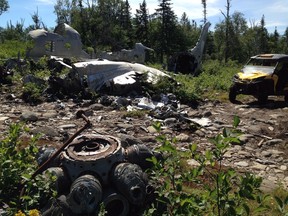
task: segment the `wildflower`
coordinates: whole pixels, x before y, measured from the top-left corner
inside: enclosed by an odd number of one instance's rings
[[[38,210],[36,209],[31,210],[29,212],[29,216],[40,216],[40,214]]]
[[[20,210],[14,215],[17,216],[27,216]]]

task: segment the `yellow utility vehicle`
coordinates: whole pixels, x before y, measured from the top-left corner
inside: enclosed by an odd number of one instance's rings
[[[250,58],[246,65],[242,68],[241,72],[234,75],[233,79],[233,83],[229,91],[229,100],[233,103],[237,102],[236,97],[239,94],[252,95],[257,98],[259,103],[265,103],[267,100],[269,95],[279,95],[285,97],[285,102],[288,102],[288,55],[284,54],[260,54]]]

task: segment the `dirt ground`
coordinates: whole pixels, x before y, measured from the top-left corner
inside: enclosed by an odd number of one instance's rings
[[[191,107],[181,104],[181,112],[184,112],[186,117],[190,119],[203,119],[209,121],[209,124],[197,129],[193,128],[179,120],[179,116],[175,115],[160,120],[165,123],[164,132],[175,137],[179,140],[178,146],[185,149],[190,143],[197,143],[201,149],[205,150],[211,148],[211,143],[209,139],[214,137],[222,131],[226,127],[231,127],[235,115],[239,116],[241,121],[239,128],[243,133],[240,145],[232,145],[227,154],[225,159],[226,165],[235,167],[240,170],[250,171],[268,180],[268,185],[281,183],[288,186],[288,169],[287,165],[288,159],[287,141],[288,135],[287,129],[288,125],[288,107],[283,97],[269,97],[268,102],[264,105],[259,105],[254,97],[246,97],[236,104],[225,102],[204,100],[196,107]],[[0,105],[0,126],[1,134],[8,129],[9,125],[14,122],[19,122],[27,112],[31,113],[36,119],[26,121],[32,132],[40,132],[45,134],[41,141],[42,145],[52,145],[58,147],[62,145],[67,138],[75,133],[78,129],[84,125],[83,120],[75,118],[75,113],[79,110],[84,110],[93,125],[93,126],[85,132],[92,133],[90,132],[122,137],[125,135],[127,142],[141,142],[145,143],[152,148],[156,145],[155,140],[156,133],[150,126],[156,121],[155,117],[146,115],[141,117],[131,116],[133,117],[126,116],[127,112],[123,107],[120,109],[110,105],[105,105],[89,101],[61,100],[46,102],[33,106],[23,102],[20,98],[20,94],[19,89],[12,86],[1,86]]]

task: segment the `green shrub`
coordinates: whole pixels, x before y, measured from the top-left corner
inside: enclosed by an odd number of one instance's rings
[[[228,98],[228,91],[232,83],[232,78],[235,73],[241,69],[235,62],[229,62],[225,65],[216,60],[209,60],[203,64],[202,72],[197,76],[178,74],[177,73],[174,77],[179,84],[180,82],[180,86],[177,90],[179,96],[183,95],[182,98],[190,98],[189,100],[193,99],[197,99],[197,100],[205,98],[212,99],[212,100],[217,99],[222,99],[222,95],[226,95],[225,98]]]
[[[210,61],[206,62],[203,66],[203,71],[199,76],[199,82],[201,82],[204,88],[211,90],[222,91],[227,91],[232,83],[232,79],[233,75],[240,71],[240,66],[235,63],[236,62],[230,61],[226,64],[222,64],[218,61],[213,60],[215,61]]]
[[[154,157],[149,160],[153,162],[154,167],[148,171],[150,180],[155,186],[156,199],[145,211],[143,215],[169,215],[173,216],[200,215],[216,215],[220,216],[255,215],[287,215],[288,211],[288,193],[278,192],[271,196],[262,194],[259,188],[262,179],[248,173],[242,174],[238,174],[236,170],[223,166],[223,157],[231,142],[238,142],[239,131],[236,128],[240,121],[235,116],[232,130],[224,128],[222,132],[210,141],[214,143],[214,147],[202,153],[198,150],[195,144],[190,145],[189,150],[185,151],[177,149],[177,140],[174,138],[168,139],[167,135],[159,135],[156,139],[161,145],[157,150],[162,152],[164,160],[158,160]],[[57,193],[53,185],[56,176],[48,175],[37,175],[32,178],[37,168],[36,158],[38,151],[36,144],[39,136],[33,137],[30,139],[21,139],[22,134],[30,131],[21,124],[12,124],[8,133],[0,143],[0,205],[7,216],[14,215],[20,216],[29,215],[38,215],[37,209],[42,209],[49,199],[57,197]],[[187,164],[187,159],[192,159],[197,161],[199,165],[194,167]],[[161,124],[157,122],[154,126],[159,133],[161,132]],[[105,215],[105,210],[102,205],[101,211],[101,215]],[[25,189],[22,197],[20,197],[20,190]]]
[[[155,97],[159,96],[161,93],[165,94],[170,93],[174,94],[178,100],[182,103],[188,104],[191,103],[196,102],[199,98],[195,90],[194,85],[190,79],[189,81],[189,76],[185,75],[179,75],[172,78],[170,77],[161,77],[157,83],[153,85],[152,84],[147,86],[146,90],[149,94]]]
[[[190,74],[170,74],[173,79],[167,77],[163,77],[154,85],[148,87],[149,95],[164,93],[172,93],[176,95],[177,99],[179,99],[181,103],[189,104],[194,103],[205,97],[209,99],[215,99],[220,98],[222,94],[228,95],[228,91],[232,83],[232,78],[235,73],[240,70],[239,66],[236,62],[230,61],[226,64],[222,64],[220,61],[214,60],[209,60],[204,63],[201,73],[197,76]],[[228,98],[228,96],[225,97]]]
[[[43,98],[42,93],[44,89],[44,86],[40,86],[34,83],[30,82],[27,82],[23,87],[22,95],[22,99],[26,102],[32,104],[37,104],[43,101]]]
[[[203,73],[205,73],[211,75],[219,75],[223,69],[223,65],[224,66],[220,61],[215,60],[212,60],[208,61],[203,64],[203,69],[202,67]]]
[[[8,59],[13,57],[16,58],[18,57],[18,54],[20,54],[20,57],[23,58],[25,57],[26,53],[26,49],[27,45],[25,42],[16,40],[5,40],[5,42],[4,43],[0,43],[0,59]]]
[[[7,214],[5,215],[13,215],[20,209],[25,212],[29,209],[37,208],[43,198],[52,197],[55,193],[51,186],[52,182],[52,176],[49,182],[48,180],[41,175],[35,177],[35,179],[31,179],[32,174],[34,173],[38,165],[36,161],[38,150],[36,142],[40,136],[35,136],[30,139],[21,139],[21,135],[25,132],[28,132],[28,128],[19,124],[12,124],[6,137],[0,141],[0,206],[2,207],[4,203],[9,206],[5,210]],[[24,196],[20,198],[20,191],[25,188]]]
[[[191,75],[176,74],[174,77],[178,84],[174,89],[174,93],[180,101],[180,102],[185,103],[192,103],[200,99],[201,95],[202,92],[199,89],[199,87],[195,81],[197,78]]]
[[[189,150],[185,151],[181,151],[177,149],[177,141],[175,138],[169,139],[164,135],[158,135],[157,140],[162,144],[158,149],[164,156],[164,160],[159,161],[154,157],[149,160],[154,163],[154,168],[149,171],[152,181],[156,185],[156,200],[145,213],[145,215],[214,215],[222,216],[239,215],[249,215],[252,213],[263,213],[269,209],[265,203],[268,196],[263,195],[259,189],[262,179],[249,173],[242,174],[238,174],[235,169],[223,166],[224,155],[230,144],[239,142],[238,137],[240,133],[236,128],[240,121],[238,117],[234,117],[233,129],[224,128],[222,132],[210,141],[215,145],[212,149],[207,150],[203,153],[197,150],[197,144],[191,144]],[[190,167],[183,162],[188,159],[194,159],[199,165],[194,167]],[[162,125],[161,124],[157,122],[154,126],[159,133]],[[250,202],[254,202],[251,209]],[[282,201],[279,206],[284,206]]]

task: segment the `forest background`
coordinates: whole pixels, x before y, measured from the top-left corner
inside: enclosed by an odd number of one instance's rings
[[[135,14],[131,14],[131,8],[128,0],[94,0],[90,1],[76,0],[57,0],[54,8],[54,12],[57,17],[57,23],[64,22],[68,24],[80,33],[84,49],[88,52],[94,51],[96,53],[103,50],[108,51],[117,51],[123,49],[131,49],[136,42],[140,42],[149,47],[153,48],[155,51],[152,55],[148,56],[147,60],[152,63],[166,63],[169,56],[179,52],[186,51],[194,47],[199,37],[202,27],[207,21],[207,0],[202,0],[203,10],[203,21],[200,23],[189,19],[186,13],[183,13],[181,17],[177,17],[173,10],[171,0],[159,0],[158,8],[151,14],[148,13],[147,5],[145,0],[140,4]],[[224,19],[215,25],[214,31],[209,31],[203,61],[210,59],[226,63],[229,59],[242,64],[252,55],[263,53],[288,53],[288,26],[282,35],[279,34],[276,27],[274,33],[269,33],[265,25],[265,14],[262,15],[260,23],[251,23],[249,27],[246,19],[241,11],[236,11],[231,14],[231,4],[232,0],[226,0],[226,11],[221,11]],[[20,51],[24,55],[25,45],[28,39],[28,32],[32,30],[42,28],[53,31],[52,29],[48,29],[36,10],[31,16],[34,23],[25,28],[23,19],[14,24],[8,21],[6,28],[0,28],[0,46],[11,44],[19,49],[8,52],[6,48],[4,53],[0,53],[0,58],[9,58],[15,56]],[[5,0],[0,0],[0,15],[9,10],[9,1]]]

